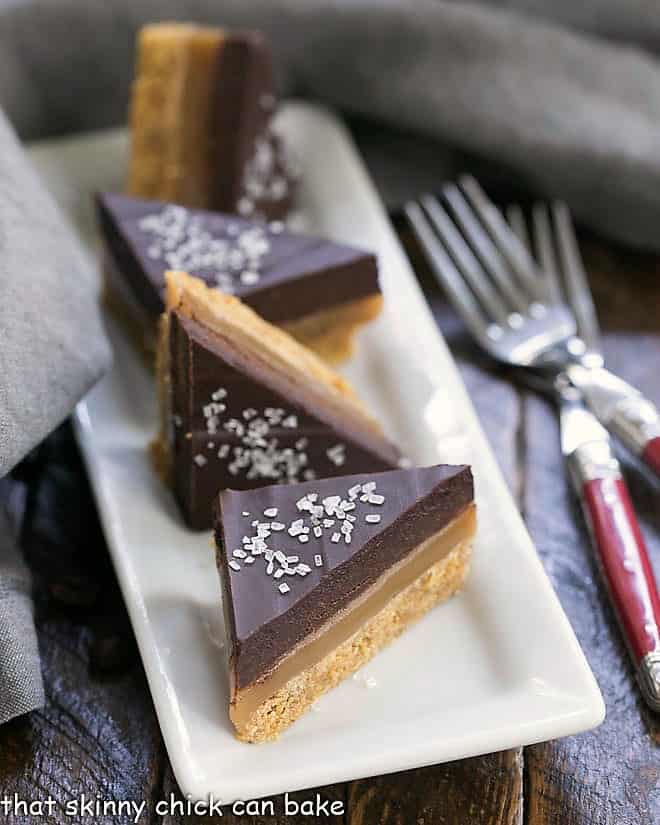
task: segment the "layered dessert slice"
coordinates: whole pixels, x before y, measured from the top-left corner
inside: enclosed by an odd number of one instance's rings
[[[181,23],[160,23],[145,26],[138,35],[137,66],[130,109],[131,151],[127,188],[129,193],[143,197],[169,200],[189,206],[213,209],[272,219],[284,217],[290,207],[293,174],[280,140],[271,128],[271,119],[276,105],[270,49],[262,34],[253,31],[233,32],[220,28]]]
[[[293,483],[363,470],[377,471],[398,466],[400,453],[383,435],[377,423],[367,413],[348,384],[317,357],[284,332],[266,322],[236,298],[208,288],[203,281],[181,272],[167,272],[167,306],[162,322],[157,371],[162,425],[155,453],[161,472],[171,483],[187,524],[196,530],[212,526],[212,502],[220,489],[246,489],[278,483]]]
[[[111,194],[101,194],[97,200],[99,220],[105,247],[107,277],[113,301],[141,332],[155,330],[155,320],[163,310],[164,274],[167,269],[182,269],[202,278],[208,285],[238,296],[264,318],[282,327],[331,363],[344,359],[350,352],[356,330],[379,313],[382,305],[376,256],[353,247],[287,231],[279,222],[261,223],[212,212]]]
[[[471,471],[467,466],[441,466],[354,475],[287,486],[271,486],[251,491],[223,491],[218,498],[216,522],[217,561],[221,580],[229,655],[230,697],[229,714],[238,738],[252,743],[274,739],[313,704],[320,696],[363,665],[418,618],[457,591],[467,575],[476,520]]]

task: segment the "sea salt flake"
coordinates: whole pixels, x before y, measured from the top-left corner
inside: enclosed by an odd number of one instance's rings
[[[315,554],[314,557],[314,562],[316,567],[321,567],[323,563],[322,556],[319,554]]]
[[[345,446],[342,444],[337,444],[325,451],[329,460],[337,466],[342,466],[345,462],[346,458],[345,453]]]
[[[334,532],[331,538],[331,542],[333,543],[337,543],[339,542],[341,538],[341,534],[338,532]]]
[[[206,465],[207,461],[206,457],[201,454],[196,454],[193,459],[195,463],[197,466],[202,467]]]
[[[265,517],[272,518],[276,517],[278,514],[278,508],[274,507],[264,509],[263,513]]]
[[[278,586],[278,588],[281,594],[286,594],[290,591],[290,587],[284,582]]]
[[[380,522],[382,517],[378,514],[368,514],[365,518],[366,522],[375,524]]]
[[[241,283],[245,285],[253,285],[259,282],[261,276],[257,272],[250,270],[246,270],[241,273],[240,278]]]
[[[310,530],[304,526],[303,519],[298,519],[293,521],[288,530],[289,535],[295,537],[299,535]]]
[[[340,512],[339,507],[341,500],[340,496],[336,495],[334,496],[330,496],[323,499],[322,503],[325,509],[326,514],[329,516],[335,515],[339,516]]]
[[[239,563],[233,560],[231,560],[228,566],[234,570],[236,571],[240,571],[241,567]]]

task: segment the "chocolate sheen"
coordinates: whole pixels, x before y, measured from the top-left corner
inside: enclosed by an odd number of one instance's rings
[[[349,476],[287,486],[272,486],[250,491],[225,490],[218,498],[216,524],[217,559],[222,584],[227,629],[231,645],[231,659],[238,689],[246,687],[269,673],[279,660],[353,602],[388,569],[411,553],[418,545],[448,525],[472,503],[474,495],[471,469],[466,466],[437,466]],[[348,501],[352,486],[376,481],[374,494],[385,499],[381,504],[366,503],[357,498],[351,514],[356,516],[350,542],[332,540],[333,534],[341,530],[338,518],[317,537],[311,528],[306,544],[288,532],[289,525],[301,517],[310,526],[310,513],[300,511],[296,503],[307,494],[318,493],[317,505],[332,495]],[[267,574],[264,556],[258,554],[250,565],[233,554],[245,547],[244,538],[256,535],[255,518],[259,523],[280,522],[288,529],[272,532],[265,540],[269,548],[283,551],[286,556],[296,556],[311,569],[306,575],[285,575],[277,580]],[[366,522],[366,515],[380,515],[379,523]],[[284,581],[291,590],[283,595],[277,586]],[[275,518],[263,514],[270,508],[278,509]],[[316,554],[321,555],[322,565],[316,566]]]
[[[388,441],[339,401],[304,378],[294,380],[205,327],[176,313],[170,313],[170,359],[175,493],[188,524],[197,530],[212,527],[212,506],[219,489],[245,489],[282,482],[296,482],[358,471],[379,471],[397,466],[400,454]]]
[[[377,265],[373,255],[352,247],[314,237],[287,232],[280,223],[266,224],[229,215],[106,193],[97,197],[99,220],[108,255],[116,270],[123,276],[136,299],[154,319],[164,310],[164,272],[169,269],[184,270],[225,291],[235,294],[264,318],[274,323],[283,323],[379,292]]]
[[[257,32],[234,32],[224,36],[219,48],[209,140],[214,144],[215,165],[213,202],[208,205],[215,210],[272,220],[284,218],[291,205],[293,185],[291,169],[280,140],[271,128],[271,120],[276,104],[270,49],[263,35]]]

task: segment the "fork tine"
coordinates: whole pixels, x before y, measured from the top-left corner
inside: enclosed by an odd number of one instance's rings
[[[556,304],[561,303],[561,284],[559,270],[552,237],[552,233],[548,209],[545,203],[538,202],[533,205],[532,214],[535,253],[543,274],[545,285],[548,292],[548,300]]]
[[[531,255],[531,249],[527,227],[523,209],[517,204],[510,204],[507,208],[506,213],[506,217],[510,227],[520,242]]]
[[[525,296],[514,282],[503,259],[488,234],[483,228],[465,197],[455,184],[447,184],[443,189],[443,193],[453,212],[456,220],[463,232],[474,248],[484,269],[488,272],[510,304],[513,311],[522,314],[527,313],[529,302]]]
[[[485,309],[497,323],[507,326],[509,312],[472,251],[461,235],[452,221],[435,196],[428,194],[420,197],[420,202],[424,209],[428,218],[450,254],[461,273]]]
[[[578,334],[588,349],[598,351],[600,338],[599,327],[591,293],[581,258],[568,207],[565,203],[555,201],[552,205],[552,212],[568,300],[576,319]]]
[[[488,333],[488,325],[484,318],[475,298],[435,234],[429,221],[418,203],[411,201],[404,205],[404,213],[434,273],[444,289],[453,306],[475,338],[482,341]]]
[[[531,298],[530,303],[534,301],[541,302],[545,299],[544,291],[539,281],[536,265],[528,250],[511,231],[500,211],[487,196],[475,178],[469,175],[463,175],[459,182],[462,189],[466,194],[473,208],[486,228],[494,242],[499,252]]]

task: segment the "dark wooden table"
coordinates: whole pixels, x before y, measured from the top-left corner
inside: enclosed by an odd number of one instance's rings
[[[344,801],[345,814],[317,821],[411,825],[650,825],[660,822],[660,723],[642,706],[628,660],[596,572],[581,519],[568,490],[558,447],[558,432],[553,410],[545,401],[511,385],[505,377],[488,370],[469,343],[434,283],[420,265],[418,271],[435,315],[459,363],[461,372],[549,575],[597,677],[607,703],[607,721],[595,731],[539,745],[388,776],[362,780],[320,789],[322,797]],[[149,811],[140,821],[173,825],[180,822],[314,822],[310,817],[283,817],[280,799],[274,799],[277,815],[237,817],[227,810],[222,818],[156,816],[154,803],[178,792],[156,720],[146,681],[108,556],[83,467],[68,424],[63,426],[15,474],[12,497],[17,510],[23,510],[21,538],[35,577],[37,620],[47,697],[45,709],[0,727],[0,798],[16,793],[26,801],[52,796],[60,803],[55,814],[31,821],[54,823],[86,822],[123,823],[129,819],[115,816],[71,820],[63,812],[66,801],[83,793],[92,798],[149,801]],[[583,237],[583,248],[604,330],[609,365],[660,403],[660,260]],[[627,464],[627,475],[657,571],[660,576],[660,488],[645,481],[637,469]],[[8,821],[24,823],[31,819],[9,817]],[[311,798],[308,791],[293,798]]]

